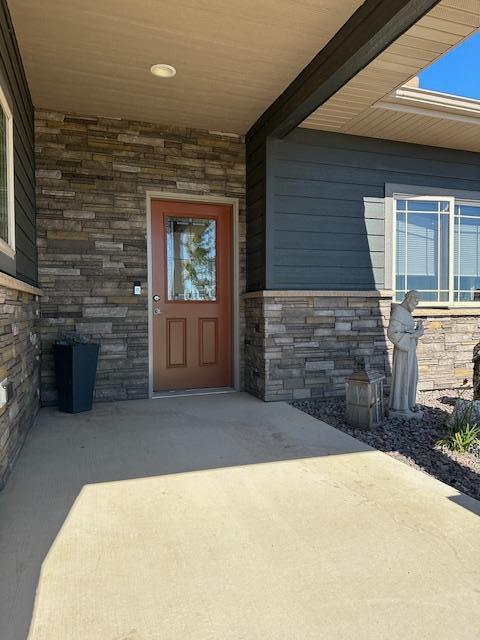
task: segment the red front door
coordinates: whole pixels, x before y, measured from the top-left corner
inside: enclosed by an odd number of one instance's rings
[[[231,207],[220,205],[154,200],[152,204],[152,253],[154,381],[154,391],[220,387],[232,386],[232,331],[231,262]]]

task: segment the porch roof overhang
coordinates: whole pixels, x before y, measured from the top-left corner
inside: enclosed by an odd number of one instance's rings
[[[183,0],[171,5],[144,0],[134,3],[125,0],[72,0],[67,3],[54,0],[33,4],[27,0],[8,0],[35,106],[100,116],[157,122],[161,124],[247,134],[247,141],[272,135],[283,137],[297,126],[315,129],[479,151],[478,112],[473,105],[447,105],[418,91],[401,89],[404,83],[480,27],[480,0],[353,0],[298,3],[292,0],[241,3],[204,0],[193,4]],[[150,66],[156,62],[173,63],[179,71],[174,80],[160,80],[149,73]]]
[[[149,0],[44,0],[35,3],[30,0],[7,0],[9,5],[33,100],[35,106],[85,114],[156,122],[160,124],[243,134],[362,4],[362,0],[264,0],[260,2],[253,0],[177,0],[173,3]],[[176,67],[178,75],[168,81],[155,78],[149,71],[154,63],[167,63]]]
[[[457,8],[464,0],[441,0],[442,9],[435,8],[440,0],[311,0],[301,3],[290,0],[268,0],[262,3],[207,0],[192,3],[187,0],[179,0],[174,5],[143,0],[133,3],[128,0],[72,0],[67,3],[56,0],[33,4],[27,0],[8,0],[34,102],[37,106],[94,115],[157,122],[163,124],[238,133],[285,136],[321,104],[325,109],[345,86],[349,87],[371,69],[380,69],[382,78],[377,99],[398,84],[398,73],[389,59],[391,43],[415,29],[414,38],[430,39],[423,32],[434,29],[428,21],[439,21],[445,9],[470,16],[469,11]],[[455,14],[453,35],[439,39],[440,45],[428,49],[431,59],[466,35],[467,27],[457,27],[463,21]],[[179,72],[173,80],[160,80],[150,74],[150,65],[160,62],[173,64]],[[318,127],[318,110],[304,125]],[[366,95],[354,96],[358,106],[366,105]]]
[[[480,28],[480,0],[443,0],[423,17],[306,119],[300,126],[307,128],[334,132],[480,152],[480,101],[422,89],[404,85],[422,70]]]

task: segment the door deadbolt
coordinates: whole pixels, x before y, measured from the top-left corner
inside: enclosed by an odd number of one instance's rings
[[[160,296],[158,295],[154,295],[153,298],[153,300],[157,302],[160,301]]]

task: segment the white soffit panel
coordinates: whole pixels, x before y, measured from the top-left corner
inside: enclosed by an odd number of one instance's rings
[[[402,86],[426,67],[480,28],[480,0],[444,0],[389,47],[331,98],[302,123],[301,127],[337,132],[478,151],[480,147],[480,136],[477,101],[453,97]]]
[[[35,106],[98,116],[119,117],[172,125],[244,134],[249,128],[362,4],[364,0],[241,0],[177,0],[170,2],[158,0],[8,0],[9,6]],[[156,64],[172,65],[176,70],[175,78],[161,79],[153,76],[149,69]]]

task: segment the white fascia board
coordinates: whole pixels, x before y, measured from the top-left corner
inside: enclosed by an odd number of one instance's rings
[[[480,124],[480,100],[460,97],[444,93],[423,89],[403,86],[374,104],[374,107],[427,116],[460,121],[472,124]]]

